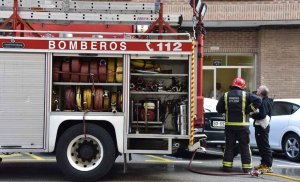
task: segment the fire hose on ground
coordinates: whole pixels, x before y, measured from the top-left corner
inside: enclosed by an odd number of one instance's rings
[[[289,180],[294,181],[300,182],[300,179],[295,178],[279,174],[273,173],[264,173],[258,170],[253,169],[248,173],[241,173],[237,172],[233,173],[217,172],[213,172],[202,170],[196,170],[192,168],[192,161],[193,161],[195,156],[197,152],[197,150],[195,150],[191,158],[188,166],[188,170],[194,173],[206,175],[217,176],[230,176],[245,175],[249,175],[253,177],[259,177],[263,175],[266,175],[281,178]]]

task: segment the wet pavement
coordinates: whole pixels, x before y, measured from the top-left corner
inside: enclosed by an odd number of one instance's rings
[[[109,174],[101,181],[108,181],[106,182],[117,181],[186,181],[197,182],[201,181],[206,182],[214,182],[218,181],[227,182],[242,182],[253,181],[262,182],[271,181],[276,182],[282,181],[292,181],[283,177],[292,177],[296,182],[297,178],[300,182],[300,163],[296,163],[288,161],[281,155],[276,156],[273,167],[274,173],[285,176],[276,177],[265,175],[257,177],[251,177],[250,175],[228,176],[212,176],[199,174],[190,172],[187,168],[191,154],[186,155],[179,156],[159,155],[132,155],[133,160],[128,163],[128,168],[125,174],[123,172],[123,158],[119,157]],[[45,154],[27,154],[22,153],[3,156],[3,162],[0,166],[0,181],[69,181],[59,170],[53,155]],[[222,155],[219,153],[213,153],[209,154],[197,154],[193,163],[193,169],[219,173],[222,159]],[[240,166],[241,166],[240,158],[236,157],[234,163],[234,172],[241,172]],[[259,157],[253,155],[253,164],[256,165],[259,163]]]

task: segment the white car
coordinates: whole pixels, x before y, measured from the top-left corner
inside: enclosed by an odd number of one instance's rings
[[[300,103],[300,99],[275,99],[274,102],[271,119],[270,124],[269,142],[272,150],[277,151],[283,151],[288,159],[292,161],[300,161]],[[250,138],[250,143],[251,147],[257,147],[255,139],[255,133],[253,125],[253,121],[251,118],[250,123],[250,129],[251,133]]]
[[[218,102],[218,100],[210,98],[204,98],[204,104],[203,106],[205,111],[203,112],[217,112],[216,110],[216,106]]]

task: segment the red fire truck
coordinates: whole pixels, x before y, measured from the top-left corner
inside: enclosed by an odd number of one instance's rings
[[[11,25],[14,30],[0,30],[0,148],[0,152],[55,152],[58,164],[62,171],[74,181],[94,181],[105,175],[111,168],[115,160],[119,155],[123,155],[125,165],[127,160],[126,155],[133,153],[170,154],[180,147],[193,149],[200,148],[199,143],[194,147],[195,138],[206,137],[202,135],[194,136],[194,116],[196,112],[195,102],[197,98],[195,75],[197,75],[196,44],[189,33],[135,33],[115,32],[83,31],[84,27],[94,27],[90,29],[114,27],[118,25],[83,25],[76,31],[52,31],[59,25],[39,23],[44,19],[67,21],[78,19],[92,21],[96,16],[100,17],[99,13],[89,14],[85,12],[79,13],[78,7],[83,8],[92,2],[73,1],[68,6],[68,12],[54,11],[50,13],[47,8],[65,9],[64,3],[68,1],[53,1],[53,4],[39,4],[38,9],[32,8],[32,2],[28,5],[23,1],[23,5],[9,3],[13,1],[3,0],[5,7],[15,7],[13,11],[5,8],[0,14],[0,18],[9,18],[8,13],[13,13],[13,21]],[[93,12],[97,8],[108,9],[102,6],[103,2],[93,2]],[[30,24],[23,22],[22,15],[27,19],[34,19],[38,22]],[[106,5],[118,9],[114,5],[124,6],[119,3]],[[17,6],[25,9],[18,14]],[[61,25],[70,29],[72,25]],[[9,22],[4,20],[3,25]]]

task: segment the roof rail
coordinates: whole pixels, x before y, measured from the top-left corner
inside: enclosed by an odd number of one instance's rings
[[[190,40],[191,38],[190,34],[188,33],[130,33],[108,32],[81,32],[59,31],[49,31],[17,30],[0,30],[0,37],[24,37],[45,38],[59,38],[57,37],[66,38],[80,38],[84,37],[91,38],[99,38],[100,36],[104,38],[118,38],[127,39],[138,38],[142,36],[145,36],[150,39],[157,39],[160,37],[162,37],[166,39],[174,39],[174,37],[178,37],[181,40]],[[31,35],[33,34],[39,34],[42,36],[40,37],[36,37]]]

